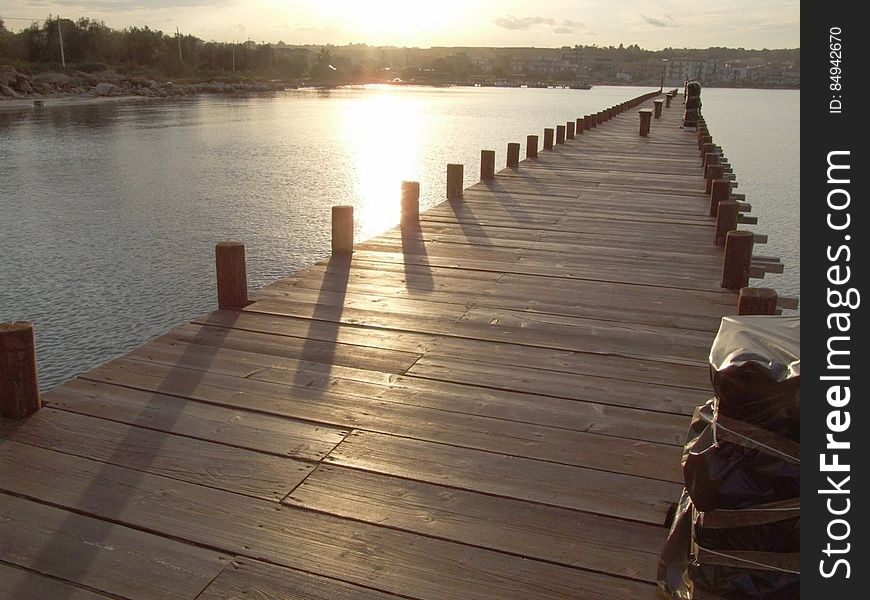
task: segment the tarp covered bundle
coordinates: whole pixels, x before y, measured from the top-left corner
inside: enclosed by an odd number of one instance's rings
[[[709,599],[782,599],[799,597],[799,535],[800,527],[799,474],[799,317],[746,316],[724,318],[709,356],[715,397],[695,409],[682,459],[686,487],[678,504],[671,530],[659,563],[659,587],[673,597],[684,600]]]

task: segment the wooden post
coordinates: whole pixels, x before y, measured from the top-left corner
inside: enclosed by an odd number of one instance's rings
[[[745,230],[729,231],[726,238],[721,286],[728,289],[735,290],[748,286],[753,244],[753,233]]]
[[[703,155],[702,167],[703,166],[705,173],[708,166],[715,164],[720,164],[720,155],[716,152],[708,152]]]
[[[654,100],[654,119],[661,119],[662,110],[662,106],[664,101],[660,99],[656,99],[658,100]]]
[[[712,183],[711,193],[710,216],[717,216],[718,212],[718,208],[721,202],[728,201],[730,197],[730,180],[724,179],[715,179]]]
[[[557,125],[556,130],[556,144],[563,144],[565,141],[566,129],[566,125]]]
[[[772,315],[776,314],[778,296],[776,290],[769,288],[760,288],[744,287],[740,289],[738,299],[738,315]]]
[[[447,164],[447,199],[457,199],[463,197],[463,190],[464,168],[463,164]]]
[[[589,127],[587,128],[596,128],[597,126],[597,117],[595,114],[587,116]]]
[[[27,321],[0,322],[0,416],[17,419],[26,417],[40,409],[41,401],[38,385],[34,331],[33,324]]]
[[[333,256],[349,256],[353,253],[354,233],[353,207],[345,205],[332,206],[332,252]]]
[[[553,150],[554,134],[554,128],[544,128],[543,149],[546,150]]]
[[[508,143],[507,150],[506,166],[509,168],[514,169],[518,168],[519,164],[520,144],[518,143]]]
[[[576,120],[575,135],[582,135],[584,128],[584,120],[582,117],[578,117]]]
[[[669,94],[665,96],[665,108],[670,108],[670,106],[672,99],[672,95]]]
[[[575,121],[566,121],[566,139],[575,139]]]
[[[527,159],[532,158],[536,158],[538,154],[538,135],[527,135],[526,156]]]
[[[402,225],[410,225],[419,222],[419,204],[420,184],[416,181],[401,181],[401,196],[400,203],[401,217],[400,221]]]
[[[715,245],[721,247],[725,245],[727,234],[731,231],[736,230],[739,211],[739,202],[728,200],[719,203],[717,213],[717,217],[715,233]]]
[[[495,170],[495,151],[491,150],[481,150],[480,167],[480,177],[481,181],[489,180],[494,178]]]
[[[700,155],[703,159],[708,153],[717,153],[717,149],[715,144],[711,142],[705,142],[699,146],[700,151]]]
[[[724,166],[720,164],[708,165],[705,174],[706,181],[705,190],[707,194],[711,194],[712,190],[712,181],[716,179],[720,179],[724,178]]]
[[[652,113],[652,109],[641,109],[637,112],[639,113],[640,121],[639,135],[644,137],[648,136],[650,129]]]
[[[224,241],[215,245],[215,256],[218,302],[219,309],[240,309],[248,304],[245,250],[244,243],[233,241]]]

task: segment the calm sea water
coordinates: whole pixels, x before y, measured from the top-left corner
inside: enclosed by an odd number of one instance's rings
[[[259,287],[329,254],[329,206],[339,203],[356,205],[359,239],[373,235],[397,222],[398,183],[405,179],[421,181],[421,205],[428,206],[442,200],[446,163],[466,164],[466,186],[475,182],[480,149],[495,149],[501,166],[507,143],[646,92],[648,88],[598,87],[588,90],[369,87],[322,92],[303,90],[253,97],[204,97],[172,101],[125,102],[0,111],[0,321],[22,319],[36,322],[42,384],[49,387],[118,355],[214,307],[213,243],[227,238],[246,241],[250,284]],[[761,224],[756,229],[770,234],[770,245],[759,252],[783,257],[787,274],[765,280],[784,293],[799,294],[799,92],[713,89],[703,91],[703,110],[716,141],[722,145]]]

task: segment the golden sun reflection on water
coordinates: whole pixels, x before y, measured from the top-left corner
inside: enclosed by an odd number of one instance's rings
[[[344,138],[352,164],[348,166],[354,178],[355,208],[355,219],[357,223],[357,239],[366,239],[398,223],[399,219],[400,184],[401,180],[418,180],[425,167],[421,163],[421,141],[428,122],[423,105],[412,98],[395,96],[387,86],[382,86],[382,94],[348,103],[345,113],[345,131],[349,133]]]

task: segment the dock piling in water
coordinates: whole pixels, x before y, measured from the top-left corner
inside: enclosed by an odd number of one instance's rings
[[[527,135],[526,155],[526,159],[535,158],[538,156],[538,135]]]
[[[744,287],[740,289],[738,299],[738,315],[772,315],[776,314],[778,297],[776,290],[769,288],[762,288]]]
[[[332,252],[333,256],[349,256],[353,253],[354,233],[353,206],[345,205],[332,206]]]
[[[544,131],[543,146],[544,150],[552,150],[554,141],[554,128],[545,128]]]
[[[420,184],[416,181],[401,181],[400,211],[400,221],[402,225],[411,225],[416,224],[419,220],[419,206]]]
[[[242,308],[248,304],[245,247],[244,243],[236,241],[226,241],[215,244],[215,257],[218,303],[219,308],[229,310]]]
[[[27,321],[0,322],[0,416],[16,419],[27,417],[41,408],[41,399],[38,384],[34,328],[32,323]]]
[[[575,121],[566,121],[566,139],[575,139]]]
[[[737,290],[748,286],[753,246],[753,235],[751,231],[735,230],[727,233],[721,286],[726,289]]]
[[[447,164],[447,199],[460,199],[463,195],[464,164]]]
[[[730,200],[719,202],[717,210],[717,217],[715,233],[715,245],[721,247],[725,245],[726,237],[729,232],[736,229],[737,225],[739,210],[739,203],[735,201]]]
[[[566,130],[566,125],[557,125],[556,130],[556,144],[562,144],[565,142]]]
[[[495,170],[495,151],[491,150],[481,150],[480,167],[480,180],[483,181],[489,180],[494,178]]]
[[[730,181],[726,179],[716,179],[712,181],[711,194],[711,199],[709,215],[712,216],[717,216],[720,203],[730,199]]]
[[[519,168],[520,143],[512,142],[507,145],[506,167],[513,169]]]

